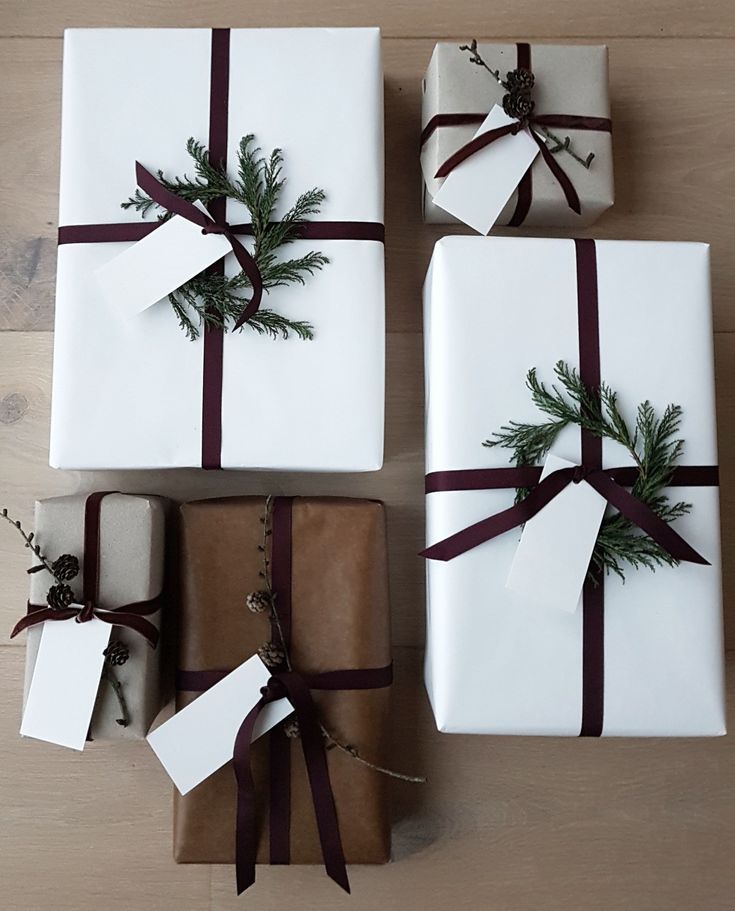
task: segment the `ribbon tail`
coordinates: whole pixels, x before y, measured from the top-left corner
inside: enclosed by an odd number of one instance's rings
[[[528,131],[538,146],[542,156],[547,166],[560,185],[567,201],[569,207],[577,214],[581,214],[581,204],[577,193],[570,179],[560,165],[545,143],[531,127]]]
[[[254,727],[260,712],[266,703],[264,699],[260,699],[245,718],[236,735],[233,752],[233,764],[237,785],[236,831],[236,879],[238,896],[255,883],[255,865],[257,852],[256,831],[255,787],[251,769],[251,744]]]
[[[77,611],[58,611],[46,606],[29,605],[29,612],[16,623],[10,635],[11,639],[30,627],[49,620],[62,619],[68,619],[75,615]]]
[[[310,785],[325,868],[329,877],[349,894],[350,887],[339,828],[336,806],[330,780],[324,741],[316,707],[308,687],[304,680],[294,673],[285,673],[281,677],[287,691],[289,700],[295,709],[300,728],[302,747]]]
[[[454,152],[439,168],[435,174],[435,178],[441,178],[445,177],[460,164],[468,158],[502,137],[518,132],[520,128],[520,122],[514,122],[485,132],[477,136]]]
[[[260,271],[254,258],[234,235],[228,232],[227,236],[240,266],[249,279],[252,287],[252,296],[235,323],[234,329],[240,329],[258,310],[261,303],[263,291],[263,281]]]
[[[29,602],[27,615],[17,622],[9,638],[13,638],[24,630],[41,623],[48,621],[62,621],[77,617],[79,613],[77,608],[73,607],[57,609],[53,609],[46,605],[36,605]]]
[[[675,530],[644,503],[635,497],[606,474],[600,473],[586,478],[587,482],[616,509],[662,547],[677,561],[694,563],[701,565],[710,565],[708,561],[684,540]]]
[[[525,499],[511,507],[476,523],[449,537],[423,550],[419,555],[428,559],[448,561],[524,523],[534,516],[571,482],[573,477],[573,469],[563,468],[548,475]]]

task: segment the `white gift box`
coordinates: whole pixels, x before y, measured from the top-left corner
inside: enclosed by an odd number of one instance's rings
[[[437,243],[425,287],[426,403],[426,470],[431,472],[508,467],[510,450],[481,444],[510,420],[538,422],[545,418],[532,402],[524,381],[528,370],[536,366],[541,380],[553,381],[553,366],[559,359],[580,366],[575,242],[569,240],[455,237]],[[583,708],[583,608],[570,612],[532,604],[505,585],[521,531],[517,528],[445,562],[427,560],[427,644],[425,678],[438,729],[446,732],[578,736]],[[692,505],[691,512],[673,526],[711,565],[683,564],[651,570],[626,567],[626,582],[609,574],[604,581],[604,690],[602,734],[624,736],[720,735],[725,731],[718,487],[685,486],[668,492]],[[599,241],[596,248],[601,378],[619,393],[621,410],[630,422],[638,403],[648,398],[659,415],[669,402],[683,407],[680,435],[686,441],[681,466],[717,466],[709,249],[707,244]],[[431,545],[513,504],[515,490],[443,490],[427,494],[427,544]],[[565,428],[551,451],[577,464],[581,461],[579,429]],[[632,466],[630,455],[618,444],[604,439],[601,458],[604,467]]]
[[[224,334],[221,378],[221,467],[349,471],[379,470],[383,456],[384,360],[384,260],[382,243],[374,240],[296,240],[282,252],[289,258],[319,249],[331,262],[302,285],[275,288],[264,296],[264,306],[314,326],[315,340],[272,340],[249,329]],[[53,467],[81,469],[201,466],[204,340],[187,340],[169,303],[165,299],[132,318],[115,311],[102,297],[94,271],[131,245],[118,242],[70,242],[59,246],[50,459]],[[229,29],[227,160],[229,173],[235,174],[239,139],[252,132],[264,153],[283,148],[286,185],[275,216],[280,217],[303,191],[320,186],[327,196],[315,221],[379,224],[383,221],[383,90],[379,31],[375,29]],[[60,227],[140,223],[140,214],[119,207],[135,190],[135,161],[170,177],[193,173],[185,145],[190,136],[208,145],[213,31],[208,29],[72,29],[65,33],[60,201]],[[228,200],[226,218],[232,225],[251,221],[244,205]],[[240,268],[232,254],[226,257],[226,275],[236,274]]]

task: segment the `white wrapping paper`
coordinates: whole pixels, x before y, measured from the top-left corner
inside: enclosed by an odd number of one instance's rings
[[[310,470],[376,470],[382,465],[384,381],[384,291],[382,243],[366,241],[302,241],[287,247],[289,258],[317,248],[332,262],[302,285],[278,288],[265,295],[263,305],[315,325],[315,341],[272,341],[248,329],[225,335],[222,404],[222,467]],[[63,244],[59,249],[50,462],[60,468],[143,468],[201,465],[202,341],[187,341],[167,300],[128,320],[104,304],[93,272],[127,246],[121,243]],[[282,215],[301,192],[317,185],[327,192],[319,220],[375,222],[383,221],[383,93],[378,29],[232,29],[230,42],[228,164],[233,174],[240,137],[251,132],[265,152],[282,147],[287,182],[276,216]],[[60,197],[60,226],[141,221],[138,214],[119,207],[135,190],[134,161],[172,177],[193,171],[185,146],[189,136],[208,143],[211,31],[207,29],[67,30],[65,37]],[[246,207],[228,200],[226,220],[234,224],[250,221]],[[232,254],[225,260],[228,275],[239,269]]]
[[[579,366],[575,248],[570,240],[455,237],[437,243],[425,287],[426,389],[426,472],[508,466],[509,449],[482,447],[482,442],[509,420],[541,420],[524,384],[527,369],[536,366],[541,379],[550,379],[557,359]],[[582,699],[582,614],[532,607],[505,585],[520,533],[519,528],[445,563],[427,560],[427,644],[425,677],[438,728],[448,732],[578,736]],[[716,735],[725,733],[718,489],[678,487],[671,493],[693,505],[692,513],[676,521],[675,529],[712,564],[626,571],[626,583],[609,575],[605,581],[604,735],[628,736]],[[601,377],[619,393],[622,410],[630,421],[640,400],[649,399],[659,414],[670,401],[683,406],[684,465],[717,465],[708,246],[701,244],[597,241]],[[435,492],[427,496],[427,544],[432,544],[513,504],[514,490]],[[581,434],[571,427],[561,434],[553,452],[578,464]],[[633,464],[620,445],[603,441],[603,465],[611,467]]]

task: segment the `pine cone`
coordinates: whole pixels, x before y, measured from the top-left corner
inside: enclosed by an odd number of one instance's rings
[[[78,557],[68,554],[63,554],[52,563],[52,571],[55,577],[59,581],[69,581],[73,579],[78,575],[80,568]]]
[[[257,653],[261,659],[268,668],[276,668],[285,663],[285,654],[283,649],[271,642],[263,644],[258,650]]]
[[[252,592],[247,595],[245,600],[246,606],[252,613],[260,613],[270,610],[271,606],[271,597],[267,591],[262,590]]]
[[[530,94],[535,84],[535,78],[533,73],[529,70],[522,68],[518,68],[507,73],[506,78],[506,83],[508,90],[511,94]]]
[[[120,666],[126,663],[130,656],[129,647],[124,643],[120,641],[112,641],[103,652],[103,654],[109,663],[114,666]]]
[[[508,116],[523,120],[531,115],[535,106],[534,102],[529,95],[521,93],[508,93],[503,98],[502,105],[505,112]]]
[[[74,593],[71,587],[65,583],[59,583],[54,585],[48,590],[47,597],[47,602],[49,607],[54,610],[61,610],[68,607],[74,602]]]
[[[300,728],[297,718],[289,719],[283,722],[283,731],[286,736],[291,739],[296,739],[300,737]]]

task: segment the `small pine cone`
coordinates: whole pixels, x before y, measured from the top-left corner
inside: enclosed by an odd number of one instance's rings
[[[257,653],[261,659],[268,668],[275,668],[285,663],[285,653],[280,647],[272,643],[266,643],[258,649]]]
[[[120,666],[126,663],[130,656],[129,647],[124,643],[120,641],[112,641],[103,652],[103,654],[109,663],[114,666]]]
[[[534,102],[529,95],[521,93],[511,92],[503,97],[502,105],[505,112],[508,116],[523,120],[531,115],[535,106]]]
[[[54,610],[61,610],[70,606],[74,600],[74,593],[71,587],[65,583],[54,584],[48,591],[47,596],[47,602],[49,607]]]
[[[287,719],[283,724],[283,731],[286,736],[291,739],[296,739],[300,737],[300,728],[297,718]]]
[[[55,577],[59,581],[69,581],[73,579],[78,575],[80,567],[78,557],[68,554],[62,554],[59,558],[54,561],[52,565],[52,571]]]
[[[507,73],[506,80],[508,91],[514,94],[530,94],[533,89],[535,82],[534,74],[529,70],[522,68],[518,68]]]
[[[251,592],[247,595],[245,600],[246,606],[252,613],[260,613],[270,610],[271,606],[271,598],[268,592],[264,590]]]

